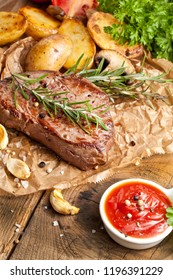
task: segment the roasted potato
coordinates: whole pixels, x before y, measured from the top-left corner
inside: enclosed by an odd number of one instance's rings
[[[53,70],[58,71],[64,64],[68,58],[71,53],[72,49],[72,43],[69,37],[64,35],[57,34],[43,38],[33,46],[26,57],[25,68],[27,71],[34,70]]]
[[[38,40],[44,37],[55,34],[58,32],[58,27],[60,26],[60,22],[49,15],[44,11],[30,6],[25,6],[19,9],[19,13],[23,15],[27,19],[28,23],[28,26],[26,30],[26,34],[29,36],[31,36],[35,39]]]
[[[27,26],[27,21],[25,17],[24,16],[14,12],[0,12],[0,46],[10,43],[18,39],[23,35],[26,30]]]
[[[76,19],[72,18],[66,18],[62,23],[58,31],[58,34],[67,35],[69,36],[72,41],[73,45],[72,53],[71,54],[64,65],[64,68],[68,69],[74,65],[82,54],[83,54],[83,56],[79,64],[78,65],[77,70],[82,69],[86,63],[87,60],[88,62],[88,69],[92,67],[96,50],[96,46],[88,32],[87,28],[84,26],[82,22]]]
[[[110,49],[115,50],[124,55],[130,58],[135,57],[143,53],[143,49],[141,45],[130,46],[126,44],[127,45],[121,45],[111,37],[111,35],[107,33],[105,33],[104,28],[104,27],[114,25],[112,24],[117,24],[118,22],[113,15],[112,15],[108,13],[100,12],[95,11],[97,12],[92,13],[89,18],[87,24],[88,31],[95,42],[101,49]]]

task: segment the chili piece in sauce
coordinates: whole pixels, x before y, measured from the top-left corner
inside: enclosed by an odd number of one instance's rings
[[[108,218],[111,224],[118,230],[127,236],[142,238],[147,238],[155,236],[161,233],[168,227],[165,216],[167,207],[171,206],[171,202],[167,196],[161,191],[155,187],[151,185],[145,183],[137,182],[128,182],[112,190],[108,195],[105,202],[105,211]]]

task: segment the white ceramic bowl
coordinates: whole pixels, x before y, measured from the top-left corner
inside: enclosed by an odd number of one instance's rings
[[[107,197],[113,189],[119,187],[125,183],[136,182],[147,184],[159,189],[160,190],[169,198],[173,205],[173,189],[166,189],[161,186],[158,184],[149,180],[142,179],[138,178],[133,178],[131,179],[122,180],[110,186],[103,194],[101,198],[99,207],[100,213],[105,229],[112,239],[121,245],[128,248],[137,250],[146,249],[154,246],[161,242],[172,230],[172,226],[168,226],[165,231],[153,237],[143,238],[138,238],[129,236],[125,237],[125,235],[121,233],[112,225],[107,216],[105,210],[105,201]]]

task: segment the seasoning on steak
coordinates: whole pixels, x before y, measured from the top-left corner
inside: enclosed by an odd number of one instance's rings
[[[109,110],[99,113],[104,110],[100,108],[95,109],[94,112],[101,117],[108,130],[105,130],[99,126],[97,129],[95,124],[90,124],[90,134],[87,133],[77,125],[72,122],[62,111],[52,117],[48,113],[44,106],[36,101],[32,94],[28,92],[29,96],[29,100],[26,100],[22,95],[18,90],[16,94],[17,107],[14,101],[14,90],[12,90],[12,78],[8,78],[0,81],[0,122],[8,128],[13,128],[26,134],[33,139],[43,144],[52,150],[64,160],[82,170],[88,170],[93,168],[98,165],[104,164],[107,160],[109,151],[113,143],[113,122]],[[64,76],[56,72],[46,72],[47,76],[38,83],[30,86],[35,88],[39,86],[45,87],[56,93],[61,91],[67,91],[63,97],[67,98],[71,102],[89,100],[93,108],[105,104],[105,108],[110,105],[108,96],[101,90],[87,80],[73,75]],[[46,73],[42,71],[32,72],[27,73],[28,77],[36,78]],[[38,106],[34,106],[36,102]],[[82,124],[86,126],[86,123]]]

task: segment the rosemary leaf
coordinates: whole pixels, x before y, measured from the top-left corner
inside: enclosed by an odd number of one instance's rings
[[[41,81],[47,76],[49,75],[47,73],[36,78],[31,78],[27,76],[29,75],[25,74],[17,74],[17,73],[12,76],[15,76],[16,78],[20,78],[18,79],[25,81],[26,83],[32,85],[30,84],[34,84]]]
[[[89,112],[91,112],[96,109],[98,109],[96,107],[94,108],[91,106],[89,101],[85,103],[87,104],[86,105]]]
[[[25,99],[28,100],[29,100],[29,98],[27,94],[25,92],[22,86],[18,87],[20,88],[20,92]]]
[[[50,106],[48,102],[45,102],[47,101],[43,99],[42,102],[43,105],[50,117],[53,118],[53,114],[52,113],[49,109]]]
[[[77,68],[80,62],[84,55],[84,52],[78,59],[75,64],[64,73],[64,75],[71,74],[72,73],[76,73]]]
[[[76,117],[75,119],[74,116],[71,112],[64,108],[62,108],[62,110],[64,113],[68,118],[69,119],[70,119],[73,124],[76,124],[76,119],[75,121]]]

